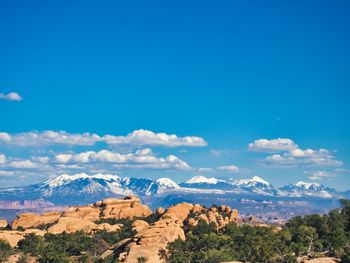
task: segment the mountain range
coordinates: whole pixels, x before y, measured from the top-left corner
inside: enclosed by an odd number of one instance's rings
[[[179,184],[168,178],[151,179],[147,178],[121,177],[109,174],[102,174],[88,175],[83,173],[72,175],[64,174],[37,184],[18,187],[0,188],[0,217],[9,214],[9,208],[19,207],[22,211],[28,207],[29,211],[39,212],[39,210],[33,210],[33,204],[40,204],[39,209],[50,209],[50,207],[78,205],[84,205],[108,197],[121,197],[127,195],[137,195],[152,208],[161,206],[165,207],[181,202],[199,203],[210,206],[216,203],[222,203],[239,209],[242,213],[258,215],[270,221],[289,218],[296,215],[313,212],[322,213],[339,206],[338,198],[350,198],[350,191],[341,192],[317,183],[298,182],[278,188],[259,177],[255,176],[249,179],[243,179],[237,180],[231,179],[197,176]],[[17,212],[13,210],[7,218],[13,218]]]
[[[168,178],[151,179],[145,178],[120,177],[116,175],[106,174],[102,174],[88,175],[83,173],[72,175],[64,174],[41,183],[27,186],[6,188],[0,188],[0,200],[29,200],[42,199],[50,201],[56,204],[76,202],[82,200],[94,200],[110,196],[122,196],[130,194],[149,197],[163,195],[168,195],[172,193],[202,193],[225,193],[277,197],[304,197],[327,198],[339,198],[348,196],[350,192],[340,192],[317,183],[313,183],[299,182],[287,185],[280,188],[276,188],[268,182],[257,176],[247,179],[236,180],[217,178],[207,178],[203,176],[196,176],[186,181],[179,184]]]

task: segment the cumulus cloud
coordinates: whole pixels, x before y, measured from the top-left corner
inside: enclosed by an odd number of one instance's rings
[[[295,149],[299,147],[290,139],[284,138],[280,138],[276,139],[270,139],[272,140],[262,139],[256,140],[248,145],[248,149],[252,151],[263,152],[272,153],[270,152],[290,151]]]
[[[183,170],[191,168],[186,162],[173,155],[171,155],[164,157],[158,157],[149,149],[143,149],[137,151],[134,153],[122,154],[117,152],[113,152],[108,150],[102,150],[97,152],[93,151],[89,151],[76,154],[57,154],[51,159],[51,163],[66,164],[99,164],[97,163],[111,164],[115,167],[123,167],[142,168],[165,169],[178,169]]]
[[[6,163],[7,159],[5,155],[4,154],[0,154],[0,164],[2,164]]]
[[[304,174],[309,175],[309,179],[312,180],[322,180],[326,178],[332,178],[336,176],[336,173],[332,172],[324,171],[320,170],[322,171],[304,171]]]
[[[89,146],[94,145],[97,141],[101,140],[101,137],[95,134],[86,133],[78,134],[74,134],[68,133],[64,131],[53,131],[50,130],[42,132],[34,131],[14,134],[10,134],[5,132],[0,132],[0,142],[10,145],[21,146],[40,146],[60,144],[67,145],[80,145]]]
[[[195,147],[208,145],[202,137],[191,136],[179,137],[173,134],[171,135],[164,133],[155,133],[151,131],[141,129],[132,132],[125,136],[121,136],[107,135],[101,136],[91,133],[77,133],[73,134],[65,131],[54,131],[50,130],[41,132],[35,131],[14,134],[10,134],[6,132],[0,132],[0,142],[7,145],[24,146],[36,146],[59,145],[70,145],[91,146],[98,142],[104,142],[110,145],[120,145],[132,147],[139,147],[147,145],[152,146],[164,146],[169,147],[190,146]]]
[[[23,98],[16,92],[11,92],[7,94],[1,93],[0,94],[0,99],[11,101],[16,101],[18,102],[22,100]]]
[[[284,166],[311,166],[332,167],[337,167],[342,165],[342,161],[335,160],[335,158],[328,150],[324,149],[314,150],[310,149],[304,150],[298,149],[293,151],[282,154],[276,154],[266,157],[263,161],[264,163],[269,165]]]
[[[239,173],[240,171],[239,167],[238,167],[234,165],[229,165],[227,166],[219,166],[217,169],[220,171],[222,171],[230,173]]]
[[[108,144],[115,145],[124,145],[145,146],[143,145],[156,146],[176,147],[183,146],[206,146],[207,142],[201,137],[191,136],[179,137],[175,134],[157,133],[148,130],[140,129],[141,130],[136,130],[129,134],[125,136],[114,136],[106,135],[105,140]]]
[[[37,168],[37,165],[31,161],[29,160],[23,160],[19,161],[13,161],[8,164],[8,167],[20,169],[28,169]]]
[[[266,165],[281,166],[289,167],[302,166],[305,166],[337,167],[342,165],[342,162],[335,159],[334,155],[328,150],[322,148],[318,150],[310,149],[301,149],[293,140],[289,139],[283,139],[279,138],[270,140],[262,139],[256,140],[248,145],[248,149],[252,151],[256,151],[268,153],[275,153],[260,161]]]

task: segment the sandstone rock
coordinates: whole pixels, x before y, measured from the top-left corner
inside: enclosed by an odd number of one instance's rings
[[[31,228],[35,228],[41,225],[50,224],[54,223],[58,220],[62,213],[60,212],[46,212],[48,213],[40,214],[42,215],[31,213],[24,213],[19,215],[18,218],[13,221],[11,226],[13,230],[18,228],[16,227]]]
[[[149,224],[145,221],[141,220],[138,220],[134,221],[132,225],[132,229],[138,233],[139,232],[143,230],[144,229],[149,227]]]
[[[156,211],[156,212],[158,215],[162,215],[165,211],[165,209],[161,207],[159,207]]]
[[[308,263],[336,263],[341,262],[335,258],[325,257],[323,258],[317,258],[309,260],[306,260],[303,262]]]
[[[103,218],[114,218],[118,219],[125,218],[144,217],[148,216],[152,214],[152,210],[145,205],[142,205],[140,199],[132,196],[122,199],[110,198],[102,200],[101,207],[102,207],[101,216]]]
[[[43,236],[46,232],[41,230],[35,229],[26,229],[25,231],[21,231],[5,230],[0,231],[0,239],[6,240],[12,247],[15,247],[18,243],[20,240],[24,239],[24,236],[31,233],[35,233],[37,235]]]
[[[8,224],[6,220],[0,219],[0,228],[6,228]]]
[[[73,217],[60,217],[57,223],[50,227],[46,230],[50,233],[57,234],[65,232],[69,233],[73,233],[79,231],[83,231],[87,233],[89,233],[93,231],[94,230],[98,229],[98,225],[86,219],[77,218]]]
[[[201,205],[197,204],[196,203],[193,207],[192,211],[190,212],[196,213],[200,213],[203,209],[203,207]]]
[[[208,224],[209,224],[209,220],[207,216],[204,214],[200,214],[198,220],[202,219],[203,220]]]
[[[109,232],[116,232],[120,230],[121,228],[121,226],[119,224],[111,225],[107,223],[101,223],[103,224],[98,224],[96,227],[97,230],[105,230]]]
[[[147,262],[157,263],[166,261],[160,255],[160,251],[166,252],[167,244],[174,241],[179,238],[185,240],[185,235],[182,228],[183,222],[187,218],[193,207],[193,204],[183,203],[168,208],[162,215],[159,220],[150,225],[139,232],[132,238],[127,245],[120,246],[116,248],[125,247],[124,251],[118,255],[121,262],[131,263],[135,263],[139,257],[143,257],[147,258]]]
[[[67,210],[63,212],[62,217],[71,217],[84,219],[92,221],[96,221],[99,220],[100,210],[99,208],[90,206],[82,206],[78,207],[71,207],[67,209]]]

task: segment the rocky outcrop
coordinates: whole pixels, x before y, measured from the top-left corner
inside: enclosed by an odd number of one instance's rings
[[[132,230],[138,233],[144,229],[149,227],[149,225],[146,221],[142,220],[135,220],[132,225]]]
[[[97,207],[101,207],[101,212],[100,217],[105,219],[110,218],[114,218],[118,219],[125,218],[144,217],[152,214],[152,210],[146,205],[142,205],[140,199],[134,196],[129,196],[123,199],[108,198],[94,204]]]
[[[6,228],[8,224],[6,220],[0,219],[0,228]]]
[[[238,211],[234,209],[232,209],[228,206],[224,206],[224,205],[217,207],[216,206],[209,208],[211,209],[204,208],[197,204],[192,211],[191,215],[190,216],[187,220],[187,224],[194,226],[198,224],[199,220],[203,220],[204,221],[208,224],[213,223],[217,226],[215,227],[221,228],[232,222],[238,222],[239,218]]]
[[[32,233],[34,233],[37,235],[43,236],[46,232],[41,230],[35,229],[28,229],[24,231],[11,231],[5,230],[1,231],[0,229],[0,239],[6,240],[12,247],[15,247],[18,243],[20,240],[24,239],[25,235]]]
[[[341,261],[335,258],[325,257],[322,258],[318,258],[307,260],[301,261],[304,263],[337,263]]]
[[[87,233],[91,232],[92,230],[97,229],[97,224],[96,224],[91,221],[79,218],[71,217],[63,217],[59,218],[58,222],[50,227],[46,230],[50,233],[57,234],[65,232],[69,233],[73,233],[79,231],[83,231]]]
[[[71,207],[64,211],[62,215],[62,217],[78,218],[91,221],[96,221],[100,219],[100,209],[97,207],[90,205],[92,206],[87,206]]]
[[[181,203],[165,210],[159,220],[141,230],[130,240],[129,240],[127,245],[123,244],[116,248],[118,250],[121,246],[125,247],[124,252],[119,254],[119,260],[122,262],[131,263],[138,262],[138,258],[143,257],[147,258],[147,262],[151,262],[155,263],[160,262],[165,262],[165,260],[162,256],[162,252],[166,252],[167,245],[179,238],[185,240],[185,234],[182,228],[183,222],[188,216],[193,208],[193,204]]]
[[[62,213],[60,212],[46,212],[48,213],[41,214],[41,215],[33,213],[24,213],[18,216],[18,218],[13,221],[11,225],[12,229],[16,229],[19,227],[26,228],[24,229],[31,228],[36,228],[42,225],[52,224],[56,222],[60,217]]]
[[[44,225],[53,224],[47,231],[54,233],[60,233],[64,231],[68,232],[83,231],[90,232],[98,228],[95,222],[101,219],[115,218],[116,219],[140,217],[144,217],[152,214],[152,210],[145,205],[142,205],[140,199],[134,196],[128,196],[123,199],[113,198],[108,198],[97,202],[93,205],[71,207],[63,212],[50,212],[39,215],[34,213],[24,213],[18,216],[19,217],[12,222],[12,229],[17,229],[19,226],[25,229],[32,228],[36,228]],[[105,224],[104,228],[113,231],[120,228],[118,225],[113,227]]]
[[[227,206],[213,207],[209,209],[201,206],[197,204],[182,203],[177,205],[172,206],[165,210],[156,212],[161,215],[159,220],[148,226],[146,222],[139,220],[135,221],[133,226],[137,233],[130,239],[118,244],[114,249],[119,255],[119,262],[131,263],[138,262],[138,258],[143,257],[147,259],[147,262],[157,263],[166,262],[167,245],[179,238],[183,240],[185,239],[185,234],[182,228],[184,224],[196,225],[200,219],[201,219],[208,223],[214,223],[218,227],[222,227],[231,222],[236,222],[238,219],[238,214],[237,210],[233,210]],[[109,255],[113,252],[109,251],[105,255]]]

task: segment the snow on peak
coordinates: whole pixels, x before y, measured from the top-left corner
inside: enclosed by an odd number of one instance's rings
[[[309,183],[300,181],[296,183],[295,182],[295,186],[306,189],[310,189],[312,187],[320,187],[320,184],[316,183]]]
[[[270,183],[257,176],[254,176],[250,179],[244,179],[238,180],[237,184],[239,185],[243,185],[253,183],[260,183],[266,185],[270,185]]]
[[[169,188],[180,188],[179,185],[172,180],[168,178],[160,178],[155,181],[161,186]]]
[[[89,175],[84,173],[81,173],[72,175],[64,174],[60,175],[55,178],[47,180],[44,184],[49,186],[50,187],[56,187],[64,185],[80,179],[100,179],[110,181],[115,181],[121,179],[118,176],[110,174],[101,174]]]
[[[192,177],[192,178],[185,182],[185,183],[190,184],[206,183],[209,184],[216,184],[222,180],[219,180],[219,179],[212,177],[213,178],[208,178],[204,176],[199,175],[199,176]]]

